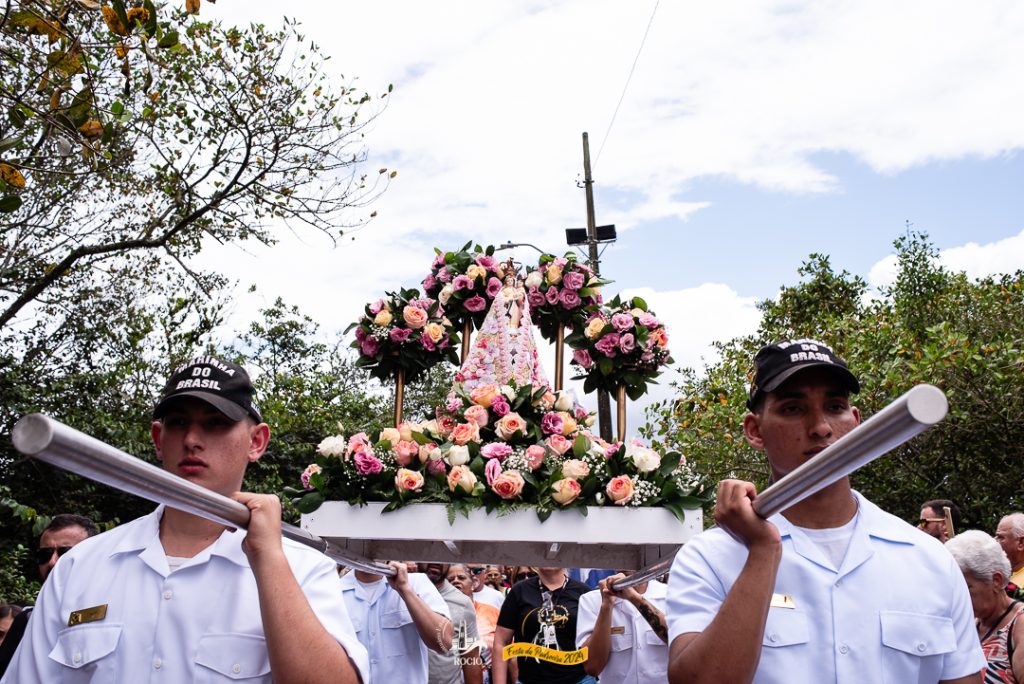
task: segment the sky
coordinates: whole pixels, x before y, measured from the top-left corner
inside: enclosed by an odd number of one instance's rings
[[[602,252],[601,273],[614,281],[605,294],[641,295],[667,324],[677,365],[699,367],[714,360],[710,343],[755,331],[759,319],[754,304],[797,282],[797,270],[811,253],[829,254],[834,268],[866,277],[874,288],[893,278],[893,241],[909,229],[927,232],[945,264],[975,276],[1024,268],[1024,158],[1024,89],[1019,86],[1024,63],[1024,4],[1017,1],[876,0],[628,2],[606,0],[343,3],[222,0],[202,6],[202,18],[278,25],[285,12],[331,57],[327,70],[376,94],[395,88],[367,133],[368,172],[384,166],[399,173],[381,197],[353,219],[374,219],[336,244],[313,232],[289,235],[272,248],[228,247],[203,257],[238,282],[233,323],[240,326],[278,295],[316,319],[325,331],[341,331],[361,314],[363,305],[400,286],[416,287],[427,272],[435,247],[452,250],[471,240],[482,244],[529,243],[556,254],[566,251],[564,228],[586,226],[582,134],[589,133],[597,224],[615,224],[619,238]],[[630,408],[631,428],[645,405],[668,395],[662,387]],[[509,252],[526,265],[536,262],[536,252],[524,247]]]

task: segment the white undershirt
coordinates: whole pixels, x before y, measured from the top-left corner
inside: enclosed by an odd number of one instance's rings
[[[847,523],[837,528],[799,528],[822,552],[828,560],[832,563],[833,569],[838,570],[841,566],[848,549],[859,513]]]
[[[385,587],[385,581],[382,579],[372,582],[367,583],[355,578],[358,586],[364,598],[367,602],[372,603],[380,593],[382,593]]]
[[[172,573],[180,568],[184,564],[191,559],[187,557],[181,557],[168,555],[166,556],[170,572]]]

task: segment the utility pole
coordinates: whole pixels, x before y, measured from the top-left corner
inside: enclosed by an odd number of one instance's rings
[[[584,132],[582,136],[584,164],[584,184],[586,200],[589,259],[595,275],[600,275],[600,269],[593,192],[593,181],[591,173],[589,141],[588,133]],[[599,429],[601,437],[608,442],[612,442],[612,431],[609,392],[599,388],[597,392],[598,396],[598,413]]]

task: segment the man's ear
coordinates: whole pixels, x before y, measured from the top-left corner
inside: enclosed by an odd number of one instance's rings
[[[760,419],[758,415],[754,413],[748,413],[744,418],[743,425],[744,435],[749,444],[757,449],[764,449],[764,444],[760,429]]]
[[[254,462],[260,458],[268,447],[270,436],[269,426],[265,423],[260,423],[250,428],[250,438],[249,461]]]
[[[151,436],[154,446],[156,457],[158,461],[162,462],[162,450],[161,446],[162,428],[162,423],[159,421],[153,421],[151,425]]]

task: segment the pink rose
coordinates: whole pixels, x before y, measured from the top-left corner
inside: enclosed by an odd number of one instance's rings
[[[428,333],[425,332],[420,335],[420,342],[423,347],[428,351],[432,352],[436,350],[437,346]]]
[[[458,424],[457,420],[453,417],[448,415],[443,415],[437,418],[438,435],[443,439],[447,439],[448,437]]]
[[[531,470],[535,470],[540,467],[546,454],[545,447],[535,444],[530,446],[526,449],[525,456],[526,461]]]
[[[354,464],[357,472],[361,475],[369,475],[376,474],[382,471],[384,465],[370,452],[364,451],[362,452],[357,452],[354,457]]]
[[[517,436],[525,436],[527,427],[524,419],[515,412],[510,412],[496,422],[495,427],[496,436],[503,441],[509,441]]]
[[[595,343],[595,349],[607,357],[612,358],[616,357],[620,336],[618,333],[608,333]]]
[[[360,350],[363,355],[367,357],[376,357],[380,350],[380,342],[374,336],[368,336],[360,343]]]
[[[403,308],[403,319],[408,326],[413,329],[419,329],[426,325],[428,318],[427,312],[423,309],[417,306],[410,305]]]
[[[493,271],[496,269],[497,262],[493,256],[484,255],[476,258],[475,261],[476,264],[486,269]]]
[[[507,500],[515,498],[519,496],[524,486],[525,482],[522,476],[519,472],[513,470],[503,472],[495,478],[491,485],[492,490],[502,498]]]
[[[641,324],[648,328],[654,328],[661,324],[658,319],[652,314],[648,312],[644,312],[638,319]]]
[[[464,302],[464,306],[467,311],[474,312],[483,311],[486,307],[486,300],[482,297],[478,295],[475,295]]]
[[[581,300],[577,292],[573,290],[564,289],[559,295],[559,300],[563,308],[570,310],[579,307],[581,303]]]
[[[513,449],[508,444],[501,442],[494,442],[483,446],[480,451],[481,456],[487,459],[493,459],[502,462],[505,458],[513,453]]]
[[[632,315],[627,313],[617,313],[612,316],[611,323],[614,328],[621,333],[630,330],[634,325],[634,320]]]
[[[548,288],[545,294],[545,298],[548,304],[553,305],[558,302],[559,294],[558,287],[552,286]]]
[[[389,337],[392,343],[401,344],[406,342],[412,333],[412,330],[407,328],[393,328],[389,333]]]
[[[561,416],[557,413],[551,412],[544,415],[541,422],[541,426],[543,434],[562,434],[563,430],[563,422]]]
[[[473,288],[473,280],[465,275],[457,275],[452,282],[454,290],[471,289]]]
[[[437,273],[437,279],[443,283],[449,283],[452,279],[452,273],[445,268]]]
[[[303,488],[307,490],[311,490],[315,488],[310,483],[310,477],[314,474],[318,474],[322,472],[322,468],[316,464],[310,464],[301,475],[300,478]]]
[[[620,338],[619,347],[622,352],[627,354],[631,352],[635,349],[635,336],[631,333],[625,333]]]
[[[578,349],[573,352],[573,362],[585,369],[589,369],[593,365],[593,361],[588,351],[583,349]]]
[[[374,302],[368,306],[368,310],[371,314],[375,315],[381,311],[384,307],[384,303],[382,299],[379,299]]]
[[[437,285],[437,280],[433,274],[428,274],[422,282],[425,291],[431,291],[435,289]]]
[[[540,292],[538,288],[531,288],[527,296],[527,300],[531,308],[538,308],[543,306],[546,302],[544,294]]]
[[[466,445],[469,441],[478,442],[481,440],[478,424],[474,422],[459,423],[452,432],[449,439],[457,445]]]
[[[505,396],[499,395],[492,400],[491,409],[498,418],[502,417],[508,414],[511,408]]]
[[[614,504],[624,506],[632,499],[635,490],[635,486],[631,478],[627,475],[621,475],[612,479],[608,484],[606,488],[606,492],[609,498]]]
[[[563,478],[552,484],[551,489],[552,493],[551,495],[555,502],[564,506],[572,502],[578,497],[581,492],[581,487],[575,479],[569,478]]]
[[[502,285],[501,281],[496,278],[492,277],[488,280],[486,288],[486,292],[488,296],[493,299],[498,293],[502,289]]]
[[[487,409],[482,406],[475,404],[466,409],[464,416],[467,421],[474,423],[480,427],[484,427],[487,425],[489,418]]]
[[[461,409],[464,403],[462,398],[452,393],[447,396],[445,406],[446,410],[450,413],[454,413]]]
[[[444,473],[446,468],[444,460],[429,460],[427,463],[427,472],[433,476]]]
[[[494,399],[500,395],[500,388],[495,384],[481,384],[474,388],[470,394],[470,398],[473,403],[486,408],[490,408]]]
[[[570,290],[579,290],[585,285],[585,277],[583,273],[577,272],[569,272],[564,274],[562,283],[564,287]]]
[[[496,458],[488,461],[485,467],[485,475],[488,486],[493,485],[494,479],[498,477],[503,472],[501,464]]]
[[[418,492],[424,487],[424,479],[421,473],[403,468],[400,468],[397,472],[395,478],[395,487],[400,493],[405,492]]]
[[[560,434],[553,434],[548,437],[545,443],[555,453],[560,456],[562,456],[572,448],[572,441]]]
[[[399,466],[406,466],[410,464],[414,458],[418,457],[419,447],[414,441],[399,440],[392,450]]]
[[[434,258],[432,262],[432,269],[436,269],[445,266],[445,262],[446,263],[444,254],[440,252],[436,252]]]
[[[422,464],[423,463],[441,459],[442,455],[441,451],[437,444],[430,442],[419,446],[418,456]]]
[[[448,486],[450,491],[454,492],[458,489],[467,494],[472,494],[473,490],[477,483],[477,479],[468,466],[460,465],[452,468],[447,477]]]

